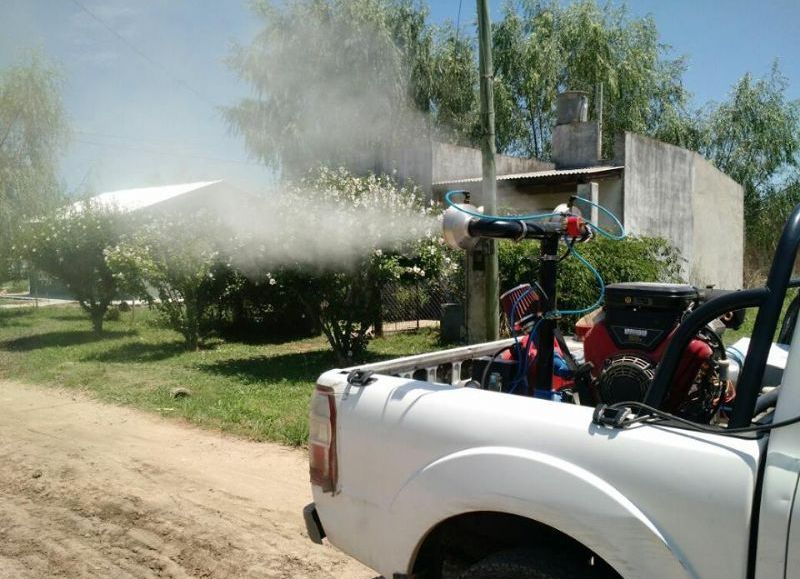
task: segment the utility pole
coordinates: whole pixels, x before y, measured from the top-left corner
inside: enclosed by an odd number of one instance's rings
[[[467,257],[468,321],[468,338],[471,343],[499,339],[499,290],[497,244],[497,240],[487,239],[481,241],[476,248]],[[488,0],[477,0],[482,142],[482,190],[476,205],[482,205],[487,214],[496,214],[495,121],[493,90],[493,72],[491,27],[489,13]]]

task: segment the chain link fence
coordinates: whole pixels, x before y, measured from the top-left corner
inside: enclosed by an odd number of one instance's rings
[[[465,304],[465,295],[463,289],[445,280],[420,280],[412,283],[405,283],[396,282],[388,284],[382,291],[381,308],[381,314],[384,332],[388,332],[420,329],[424,327],[439,327],[442,316],[442,305],[448,303]]]

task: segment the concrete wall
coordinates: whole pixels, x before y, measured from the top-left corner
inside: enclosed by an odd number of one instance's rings
[[[442,182],[481,177],[482,173],[482,158],[481,151],[477,149],[443,143],[434,143],[432,151],[433,162],[432,163],[432,182]],[[503,175],[541,171],[555,168],[554,164],[534,159],[496,155],[496,175]]]
[[[536,186],[528,184],[515,185],[513,181],[502,181],[498,182],[497,198],[499,207],[512,209],[517,213],[549,212],[553,210],[557,205],[568,202],[570,197],[577,194],[581,195],[580,186],[573,183],[547,184]],[[618,175],[597,180],[599,203],[621,218],[623,214],[623,181]],[[599,211],[599,224],[606,229],[616,232],[617,228],[610,219]],[[585,217],[589,218],[592,210],[588,207],[580,207]]]
[[[509,208],[513,209],[515,213],[521,214],[526,213],[551,212],[556,206],[569,200],[570,196],[575,194],[575,189],[573,185],[568,188],[563,190],[555,190],[533,194],[524,189],[519,189],[508,187],[498,187],[498,206],[504,208]]]
[[[479,149],[421,139],[415,142],[400,145],[377,147],[371,150],[365,150],[353,155],[347,164],[352,171],[359,174],[372,172],[390,174],[394,173],[399,182],[411,181],[424,191],[430,193],[434,182],[438,182],[481,177],[482,173],[482,155]],[[532,172],[553,169],[555,164],[534,159],[496,155],[496,175]]]
[[[683,259],[682,274],[687,281],[700,286],[711,284],[727,289],[736,289],[742,286],[743,235],[743,197],[742,188],[696,153],[632,133],[625,134],[624,223],[628,231],[635,234],[664,237],[677,247]]]
[[[721,288],[736,289],[742,287],[744,242],[743,205],[743,187],[720,171],[700,155],[694,153],[693,192],[692,198],[694,215],[693,236],[694,254],[689,279],[697,285],[714,284]]]
[[[611,178],[599,181],[599,203],[622,221],[624,214],[624,202],[623,179],[619,178]],[[616,234],[619,233],[619,227],[603,212],[598,210],[598,224],[606,230]],[[589,209],[582,207],[583,215],[589,215]]]
[[[552,137],[552,151],[551,156],[557,169],[565,169],[589,167],[598,164],[601,156],[599,128],[597,122],[578,122],[554,126]]]
[[[356,174],[374,173],[379,174],[394,174],[397,180],[402,184],[409,180],[426,192],[430,191],[434,172],[433,148],[431,142],[425,138],[415,142],[402,145],[387,145],[354,153],[348,161],[348,167]]]
[[[627,230],[634,234],[664,237],[677,247],[684,259],[682,274],[688,280],[693,256],[693,223],[694,215],[692,210],[693,166],[694,152],[631,133],[625,133],[624,223]]]

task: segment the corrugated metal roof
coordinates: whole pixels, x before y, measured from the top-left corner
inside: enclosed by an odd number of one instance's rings
[[[533,180],[564,176],[589,175],[604,173],[623,169],[625,166],[596,166],[584,168],[557,170],[549,170],[543,171],[502,175],[497,177],[497,181],[509,181],[527,179]],[[467,183],[475,183],[483,181],[481,177],[442,181],[433,183],[434,186]]]
[[[91,198],[91,202],[103,207],[115,209],[124,212],[131,212],[149,207],[187,193],[221,182],[221,180],[189,183],[162,186],[149,187],[120,190],[102,193]],[[73,208],[79,211],[81,202],[73,203]]]

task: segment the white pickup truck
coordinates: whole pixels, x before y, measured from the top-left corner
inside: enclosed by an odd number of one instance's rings
[[[800,239],[800,205],[786,225],[765,287],[734,292],[705,302],[684,316],[657,368],[644,400],[595,407],[463,386],[462,369],[471,360],[494,353],[510,344],[506,340],[362,366],[359,372],[332,370],[320,376],[312,401],[309,445],[314,502],[304,512],[310,537],[319,543],[326,536],[330,542],[388,578],[563,579],[582,577],[756,579],[800,577],[800,507],[797,503],[800,473],[800,347],[790,348],[781,386],[766,393],[763,376],[788,289],[799,284],[790,279]],[[740,308],[758,308],[755,327],[726,420],[701,425],[668,413],[653,414],[668,398],[684,348],[709,321]]]

